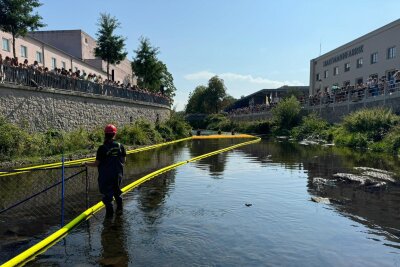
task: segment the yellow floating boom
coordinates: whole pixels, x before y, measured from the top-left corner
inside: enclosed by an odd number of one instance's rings
[[[73,229],[82,222],[89,219],[94,214],[104,207],[104,203],[99,202],[82,213],[66,225],[46,238],[0,266],[5,267],[23,265],[29,261],[34,259],[36,256],[50,248],[69,233]],[[256,139],[234,145],[195,157],[188,160],[182,161],[168,166],[151,173],[141,178],[122,188],[123,195],[141,184],[161,174],[169,171],[185,164],[195,161],[221,153],[231,150],[238,147],[255,143],[260,141],[260,138],[249,135],[243,135],[239,138],[254,138]],[[213,139],[208,136],[196,136],[165,143],[144,148],[140,151],[148,150],[154,148],[187,140],[194,139]],[[233,136],[222,137],[224,138],[237,138],[242,135],[235,135]],[[80,162],[87,161],[87,159],[75,161],[76,162]],[[217,135],[219,139],[222,135]],[[207,137],[209,138],[198,138],[200,137]]]

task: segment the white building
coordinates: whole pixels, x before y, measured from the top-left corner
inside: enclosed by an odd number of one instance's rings
[[[33,64],[34,61],[38,61],[39,65],[46,67],[50,70],[57,68],[71,69],[73,71],[79,70],[88,74],[91,73],[107,78],[106,67],[106,63],[99,58],[96,58],[93,51],[96,46],[96,40],[81,30],[61,30],[59,31],[41,31],[31,32],[25,37],[15,38],[16,55],[22,64],[27,59],[29,64]],[[129,60],[125,59],[119,65],[110,65],[110,79],[124,83],[136,84],[136,81],[132,75],[131,65]],[[12,36],[8,33],[0,31],[1,48],[0,53],[3,58],[8,57],[13,58],[12,43]]]
[[[348,85],[355,85],[367,82],[369,78],[375,78],[380,79],[383,75],[389,80],[396,69],[400,69],[400,19],[399,19],[352,41],[310,61],[310,95],[314,95],[319,92],[331,92],[332,87],[340,87]]]

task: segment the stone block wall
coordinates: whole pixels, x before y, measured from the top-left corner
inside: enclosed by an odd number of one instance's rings
[[[170,113],[170,107],[164,105],[130,100],[107,96],[101,96],[72,91],[61,90],[57,89],[41,89],[29,87],[4,84],[0,84],[0,115],[12,122],[21,125],[27,125],[30,131],[38,131],[42,132],[51,129],[70,131],[81,127],[87,129],[92,129],[99,126],[101,127],[108,123],[114,123],[119,126],[125,125],[140,119],[145,119],[152,122],[168,120]]]

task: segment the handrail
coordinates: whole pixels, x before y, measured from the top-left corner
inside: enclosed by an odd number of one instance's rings
[[[4,65],[0,65],[0,82],[40,88],[40,87],[47,88],[62,89],[64,90],[75,91],[92,94],[110,96],[128,99],[136,101],[141,101],[160,104],[169,106],[170,104],[169,99],[165,97],[146,92],[113,86],[112,85],[96,83],[88,80],[76,79],[61,74],[57,74],[50,72],[42,73],[30,68],[23,68]]]

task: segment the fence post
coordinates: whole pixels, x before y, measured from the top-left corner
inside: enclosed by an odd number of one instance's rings
[[[64,225],[64,202],[65,184],[65,179],[64,175],[65,171],[64,160],[64,154],[62,154],[62,167],[61,171],[62,177],[61,176],[62,181],[61,196],[61,227],[65,226]]]
[[[86,165],[85,170],[85,176],[86,182],[85,186],[86,200],[86,209],[90,208],[89,207],[88,204],[89,206],[89,200],[88,191],[89,187],[88,174],[88,168]]]

